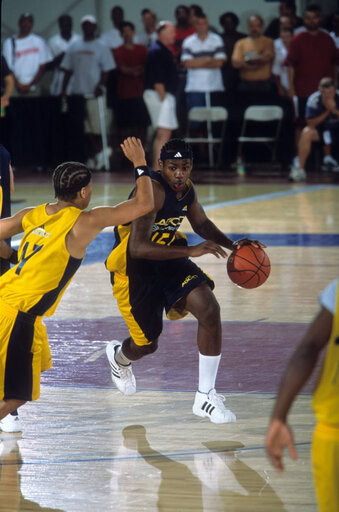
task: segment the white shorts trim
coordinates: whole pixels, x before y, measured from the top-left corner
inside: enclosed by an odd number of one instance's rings
[[[143,97],[151,119],[152,125],[154,129],[159,128],[163,128],[171,130],[174,130],[178,128],[178,122],[176,114],[176,99],[172,94],[167,92],[165,98],[162,102],[159,96],[156,91],[149,89],[144,91]]]

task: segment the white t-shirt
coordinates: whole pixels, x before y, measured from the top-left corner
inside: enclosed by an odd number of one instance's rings
[[[194,34],[183,40],[181,61],[190,60],[196,58],[209,56],[218,59],[222,59],[226,60],[223,41],[219,35],[209,32],[207,38],[204,40],[199,39],[198,35]],[[221,69],[219,68],[214,69],[200,68],[187,68],[187,80],[185,90],[187,92],[205,92],[224,91]]]
[[[158,38],[158,35],[156,31],[151,34],[149,34],[145,32],[138,33],[134,38],[134,40],[135,44],[139,44],[143,45],[147,47],[151,46]]]
[[[3,54],[10,68],[19,82],[25,85],[30,83],[37,73],[41,65],[45,64],[53,59],[51,52],[45,41],[41,37],[34,34],[30,34],[24,38],[17,38],[17,36],[5,40],[3,47]]]
[[[285,89],[289,89],[288,70],[288,66],[283,65],[287,55],[287,49],[280,38],[279,38],[275,40],[274,39],[275,56],[272,69],[273,74],[280,77],[281,84]]]
[[[319,295],[319,299],[320,305],[324,307],[330,312],[334,315],[336,310],[336,303],[337,291],[338,283],[339,279],[332,281]]]
[[[49,39],[48,44],[54,57],[66,52],[71,44],[81,39],[81,36],[75,33],[73,33],[70,39],[66,40],[59,34],[55,35]],[[61,94],[64,72],[60,68],[60,64],[59,67],[54,70],[52,81],[50,87],[50,94],[56,96]],[[67,94],[69,94],[71,89],[71,85],[74,77],[71,77],[67,89]]]
[[[70,94],[78,94],[86,96],[92,95],[100,79],[101,73],[115,69],[116,66],[111,51],[102,42],[97,39],[90,41],[85,41],[81,39],[70,45],[59,67],[73,72],[73,82],[71,88]]]
[[[122,38],[119,30],[115,28],[113,28],[105,32],[100,36],[99,40],[106,45],[109,49],[114,49],[124,44],[123,38]]]

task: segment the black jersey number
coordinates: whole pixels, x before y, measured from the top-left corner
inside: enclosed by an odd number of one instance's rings
[[[23,267],[28,260],[38,252],[41,250],[43,246],[34,244],[33,249],[33,250],[27,257],[26,255],[29,244],[29,242],[26,242],[23,248],[23,249],[20,261],[15,271],[16,274],[19,275]]]

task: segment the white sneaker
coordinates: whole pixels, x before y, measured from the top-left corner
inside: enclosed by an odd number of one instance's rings
[[[95,155],[95,169],[97,170],[101,170],[105,165],[104,152],[103,150]],[[107,152],[108,160],[112,154],[112,148],[110,147],[107,148]]]
[[[111,369],[111,377],[113,382],[116,386],[123,394],[128,395],[132,395],[136,393],[136,381],[132,371],[132,365],[130,364],[127,366],[121,366],[116,362],[115,358],[115,354],[119,347],[121,347],[121,342],[114,340],[106,345],[106,352],[107,356]]]
[[[288,179],[295,182],[306,181],[306,173],[303,169],[296,167],[292,167]]]
[[[329,156],[324,157],[322,166],[322,170],[326,172],[339,172],[339,164],[331,155],[327,155]]]
[[[225,397],[217,394],[215,389],[213,389],[207,394],[197,391],[195,395],[195,399],[192,410],[195,415],[202,417],[208,417],[211,422],[219,424],[223,423],[227,423],[236,422],[236,417],[233,412],[225,408],[224,401],[225,403]]]
[[[22,431],[22,427],[21,422],[19,416],[14,416],[10,414],[9,414],[3,418],[0,422],[0,430],[11,433],[14,432],[20,432]]]

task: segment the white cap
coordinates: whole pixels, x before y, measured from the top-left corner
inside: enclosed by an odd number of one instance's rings
[[[84,22],[88,22],[93,24],[97,24],[97,20],[95,16],[88,14],[90,15],[86,15],[81,18],[81,22],[79,23],[83,24]]]

